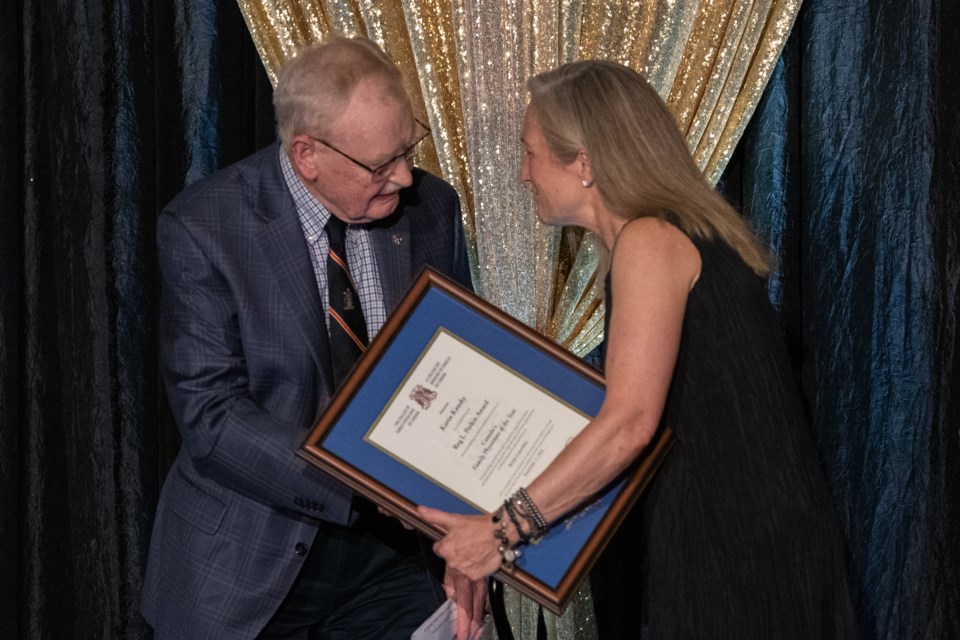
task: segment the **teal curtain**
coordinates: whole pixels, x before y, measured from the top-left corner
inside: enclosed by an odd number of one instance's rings
[[[960,638],[960,410],[958,307],[960,300],[960,172],[960,132],[955,114],[960,80],[952,44],[957,42],[958,12],[951,3],[923,2],[807,0],[772,82],[742,143],[738,164],[726,181],[744,213],[777,251],[782,263],[771,283],[771,299],[778,305],[810,409],[814,431],[848,540],[852,581],[863,638]]]

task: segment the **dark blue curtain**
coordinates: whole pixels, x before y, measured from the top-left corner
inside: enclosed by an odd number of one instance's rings
[[[787,48],[725,180],[727,191],[739,196],[742,211],[777,250],[782,262],[771,286],[803,384],[819,448],[848,540],[852,582],[863,638],[960,638],[960,391],[957,311],[960,300],[960,171],[960,139],[955,107],[960,89],[960,70],[952,47],[958,40],[958,12],[952,3],[873,0],[806,0]]]
[[[23,174],[19,164],[22,154],[22,141],[19,131],[20,114],[19,85],[20,36],[17,9],[13,2],[0,2],[0,638],[15,638],[18,595],[18,556],[20,511],[19,486],[20,388],[19,382],[20,358],[19,338],[20,320],[21,201],[18,195]]]
[[[161,206],[192,180],[273,140],[269,84],[235,2],[208,0],[29,0],[3,1],[0,9],[0,359],[0,639],[145,638],[151,635],[137,612],[143,568],[158,487],[177,445],[156,373],[154,220]]]
[[[136,609],[157,489],[178,443],[156,375],[154,221],[159,208],[187,183],[272,141],[271,90],[234,0],[1,0],[0,5],[0,639],[149,638]],[[957,8],[934,0],[807,0],[777,71],[721,187],[777,250],[781,267],[771,287],[809,404],[812,423],[848,540],[852,580],[864,638],[951,640],[960,636],[960,410],[957,310],[960,281],[960,127],[955,116],[960,80],[950,47],[958,39]]]

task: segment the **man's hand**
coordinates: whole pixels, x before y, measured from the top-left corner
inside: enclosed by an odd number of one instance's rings
[[[394,518],[407,530],[414,530],[414,527],[410,525],[405,521],[383,507],[378,505],[377,509],[380,514],[387,517]]]
[[[482,633],[485,617],[487,598],[486,579],[473,581],[455,570],[447,567],[444,578],[443,584],[447,597],[454,601],[456,608],[456,639],[461,640],[477,640]]]

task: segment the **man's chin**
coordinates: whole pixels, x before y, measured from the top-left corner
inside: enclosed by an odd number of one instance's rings
[[[396,209],[399,203],[399,192],[395,192],[388,194],[375,196],[368,201],[366,209],[362,213],[356,210],[346,213],[342,213],[338,216],[349,224],[364,224],[381,220],[391,215]]]
[[[370,202],[363,222],[371,222],[383,219],[392,214],[396,209],[399,203],[399,192],[395,192],[388,194],[375,196]]]

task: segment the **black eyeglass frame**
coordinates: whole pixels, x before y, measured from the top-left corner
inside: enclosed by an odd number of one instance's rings
[[[401,153],[374,168],[362,163],[323,139],[309,135],[308,137],[320,143],[334,151],[356,165],[364,169],[370,173],[373,182],[375,183],[384,181],[398,162],[402,159],[408,162],[412,162],[416,150],[420,143],[432,133],[431,128],[419,120],[415,118],[415,122],[425,130],[425,133],[421,136]]]

